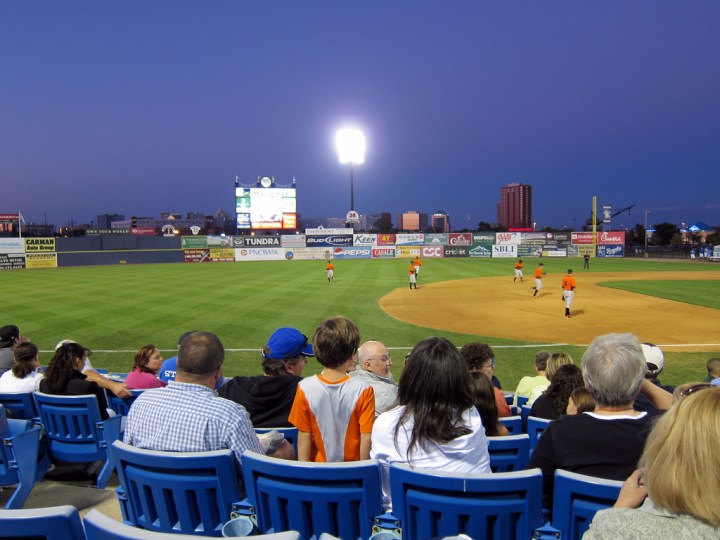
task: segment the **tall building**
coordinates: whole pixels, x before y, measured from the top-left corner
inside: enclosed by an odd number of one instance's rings
[[[398,220],[397,227],[399,230],[413,232],[415,231],[420,232],[424,231],[428,226],[428,217],[427,213],[421,213],[417,211],[408,211],[398,215]]]
[[[532,186],[518,183],[510,183],[500,188],[500,201],[498,204],[498,223],[500,227],[508,229],[513,228],[532,228]]]
[[[450,221],[449,216],[445,211],[439,210],[432,214],[432,228],[441,233],[445,233],[450,232]]]

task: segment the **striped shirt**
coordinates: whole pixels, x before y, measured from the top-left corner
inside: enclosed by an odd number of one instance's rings
[[[233,450],[239,466],[242,453],[247,449],[261,454],[265,453],[256,435],[248,414],[244,407],[234,402],[218,397],[214,391],[202,385],[171,381],[166,388],[147,390],[135,400],[128,415],[124,438],[124,442],[137,447],[151,450],[185,452],[198,452],[225,449]]]

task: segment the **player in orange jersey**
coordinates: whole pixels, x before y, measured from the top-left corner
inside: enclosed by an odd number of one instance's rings
[[[515,267],[515,276],[513,280],[515,283],[517,278],[520,278],[521,282],[523,281],[523,273],[522,271],[523,267],[523,263],[522,259],[519,259],[516,263],[514,269]]]
[[[562,282],[563,296],[563,300],[565,303],[565,318],[568,319],[573,318],[570,312],[570,308],[575,294],[576,284],[576,279],[572,276],[573,270],[568,268],[567,275],[563,277]]]
[[[409,278],[410,282],[409,285],[411,291],[413,288],[417,289],[416,276],[417,272],[416,267],[412,261],[409,268]]]
[[[537,297],[539,291],[543,288],[542,279],[546,274],[544,270],[544,265],[541,261],[536,269],[534,273],[535,286],[535,290],[532,297]]]
[[[334,267],[331,261],[328,261],[327,265],[326,266],[326,274],[328,281],[329,282],[334,281]]]
[[[415,273],[416,277],[418,276],[421,268],[422,263],[419,258],[419,256],[417,256],[413,259],[412,264],[414,265],[415,269]]]

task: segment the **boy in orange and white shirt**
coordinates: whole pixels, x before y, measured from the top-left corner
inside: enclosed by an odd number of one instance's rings
[[[314,333],[313,344],[316,358],[325,367],[320,374],[306,378],[299,382],[294,402],[289,417],[289,422],[298,428],[298,461],[333,462],[352,461],[369,459],[371,431],[375,418],[374,391],[370,385],[362,379],[348,376],[347,372],[355,369],[356,352],[360,341],[359,331],[353,322],[343,317],[333,317],[320,324]]]

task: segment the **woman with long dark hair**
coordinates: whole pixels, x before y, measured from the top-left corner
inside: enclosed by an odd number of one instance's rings
[[[509,435],[508,429],[499,422],[499,415],[492,383],[489,378],[482,372],[470,372],[473,385],[475,406],[479,413],[486,433],[487,437],[504,436]]]
[[[398,406],[380,415],[373,426],[371,456],[380,461],[384,503],[386,507],[390,508],[389,467],[390,463],[405,463],[414,467],[439,470],[451,473],[490,473],[488,442],[480,416],[475,406],[472,384],[469,371],[457,348],[447,339],[440,337],[430,337],[417,344],[407,358],[399,384],[397,401]]]
[[[558,418],[566,413],[571,394],[575,389],[584,387],[582,372],[577,366],[572,364],[566,364],[558,367],[551,380],[551,384],[543,394],[533,403],[530,415],[535,417],[553,420]]]
[[[82,372],[85,360],[86,349],[80,344],[73,342],[69,342],[58,347],[45,372],[45,377],[40,383],[40,392],[57,395],[95,395],[97,399],[102,420],[108,419],[107,403],[104,391],[94,382],[86,380],[86,376]]]

